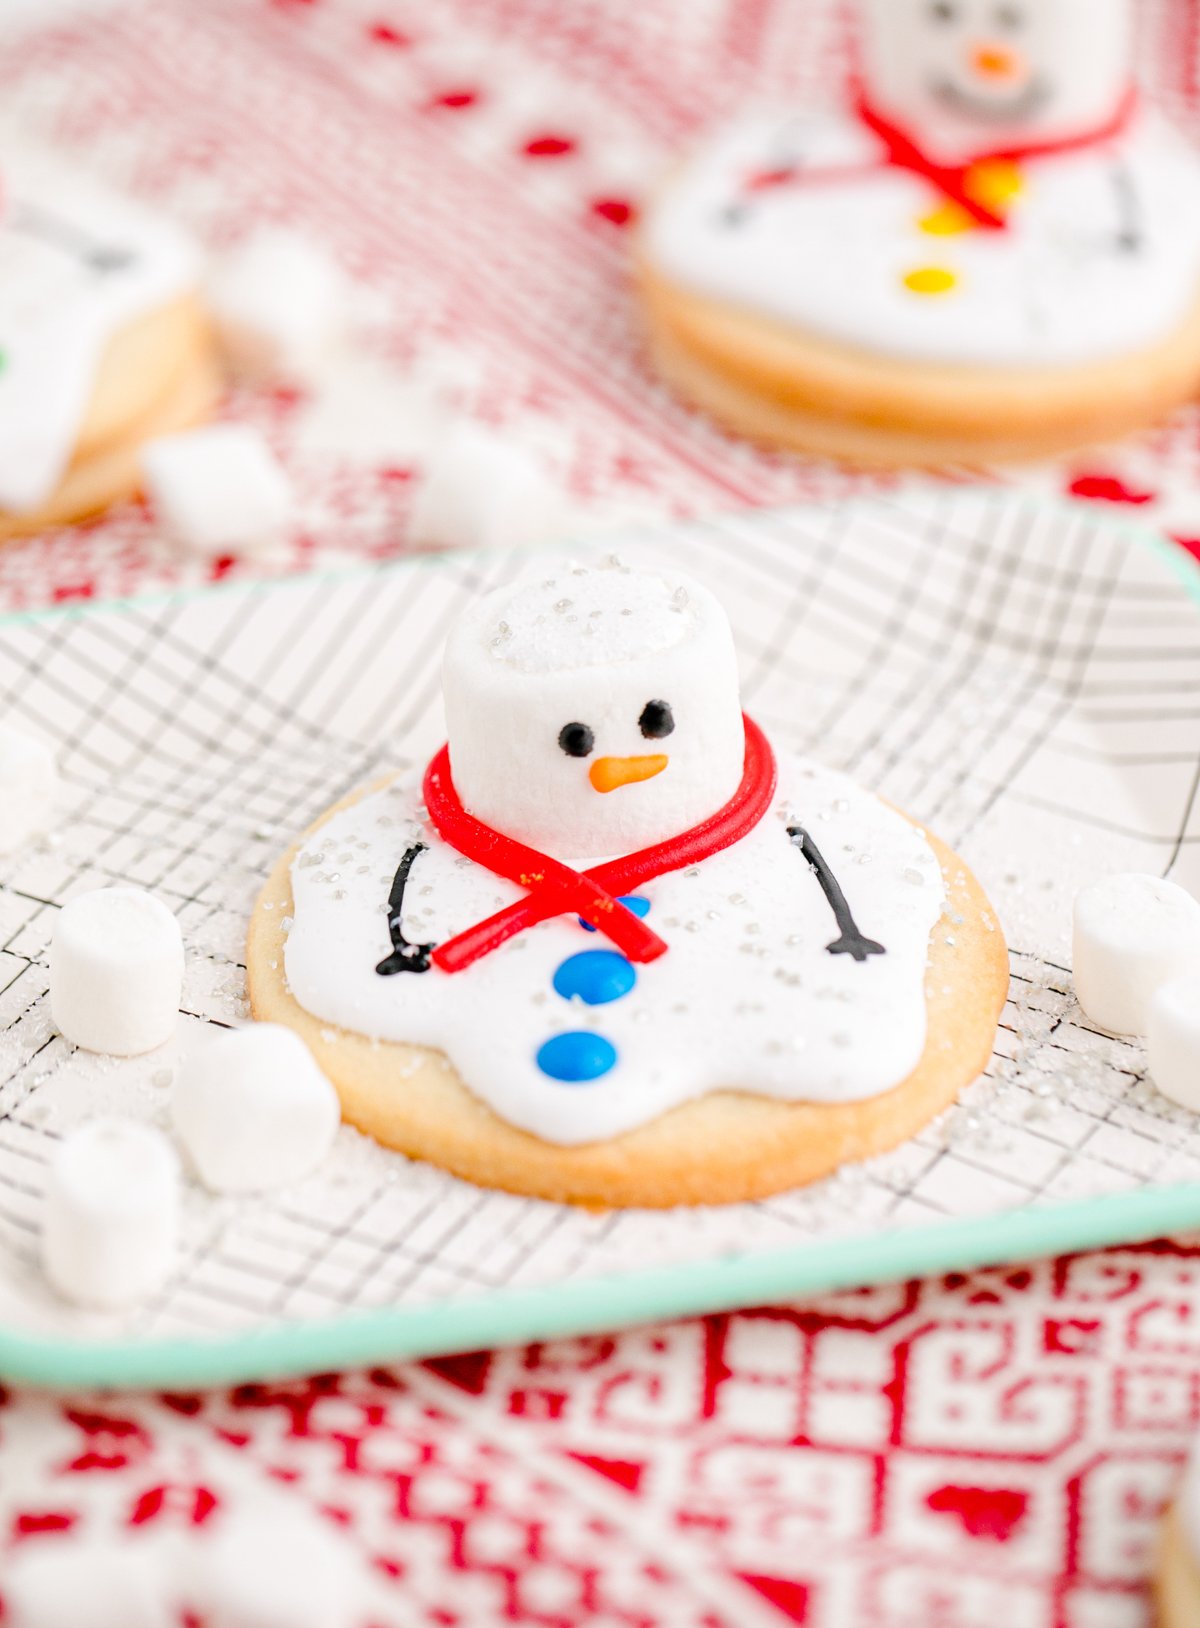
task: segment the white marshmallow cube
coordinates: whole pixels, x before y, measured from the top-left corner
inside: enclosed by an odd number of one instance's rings
[[[33,836],[45,830],[51,822],[58,785],[58,777],[53,753],[44,742],[7,723],[0,723],[0,856],[13,852]]]
[[[1187,1109],[1200,1113],[1200,970],[1162,984],[1151,999],[1146,1037],[1148,1066],[1151,1079],[1162,1094]]]
[[[463,422],[452,428],[432,454],[417,492],[410,521],[410,539],[421,548],[496,549],[539,546],[564,536],[571,523],[566,499],[533,455],[504,436],[479,425]]]
[[[77,896],[58,913],[50,948],[50,1005],[54,1023],[66,1039],[85,1050],[121,1056],[136,1056],[164,1044],[173,1034],[182,997],[185,952],[177,919],[160,899],[140,888],[110,887]]]
[[[225,354],[236,371],[250,377],[279,377],[308,381],[318,376],[345,327],[347,286],[340,268],[321,244],[290,228],[268,227],[258,230],[223,258],[210,278],[206,298]]]
[[[202,557],[266,551],[279,544],[294,509],[291,484],[261,433],[247,424],[221,423],[153,440],[142,449],[143,483],[165,532],[182,547]]]
[[[173,1091],[172,1112],[176,1132],[199,1176],[210,1189],[221,1194],[266,1191],[301,1180],[320,1164],[332,1147],[341,1119],[337,1093],[297,1034],[281,1025],[263,1023],[226,1032],[205,1044],[181,1066]]]
[[[743,775],[745,744],[734,642],[726,613],[710,591],[688,578],[632,569],[615,557],[600,567],[560,564],[470,603],[449,632],[443,664],[443,688],[453,782],[467,810],[495,829],[560,858],[575,860],[630,852],[678,834],[718,811],[737,789]]]
[[[57,1537],[21,1547],[4,1560],[2,1577],[6,1628],[41,1628],[171,1628],[179,1619],[170,1602],[170,1592],[165,1576],[157,1574],[150,1556],[134,1552],[132,1545],[119,1546],[112,1541]]]
[[[1075,899],[1073,967],[1077,998],[1085,1014],[1100,1027],[1116,1034],[1145,1035],[1151,1000],[1160,985],[1188,971],[1200,971],[1200,903],[1175,883],[1150,875],[1127,873],[1104,878],[1083,889]]]
[[[90,1121],[70,1133],[59,1148],[50,1166],[41,1233],[42,1263],[49,1281],[64,1298],[81,1306],[111,1311],[136,1306],[166,1282],[175,1260],[180,1218],[180,1165],[170,1140],[152,1127],[111,1117]]]

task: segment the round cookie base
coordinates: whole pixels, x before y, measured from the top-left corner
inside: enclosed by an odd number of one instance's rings
[[[913,363],[833,342],[689,291],[660,276],[643,261],[638,268],[638,283],[653,365],[675,393],[738,435],[767,446],[872,467],[974,465],[1049,457],[1116,439],[1159,420],[1200,392],[1200,297],[1174,332],[1152,347],[1121,357],[1075,367],[1010,369]]]
[[[1159,1541],[1154,1587],[1158,1628],[1194,1628],[1200,1621],[1200,1565],[1193,1556],[1184,1533],[1178,1509],[1173,1507],[1165,1518]]]
[[[299,842],[278,862],[255,907],[248,938],[247,975],[253,1017],[285,1024],[299,1033],[339,1092],[344,1120],[391,1149],[428,1161],[477,1184],[541,1198],[600,1207],[667,1207],[755,1200],[823,1178],[844,1164],[881,1154],[908,1139],[950,1105],[987,1064],[1009,983],[1007,951],[986,894],[953,851],[929,837],[944,872],[951,906],[963,919],[950,946],[943,931],[931,939],[927,995],[928,1028],[925,1049],[916,1069],[894,1089],[865,1101],[846,1103],[783,1102],[732,1088],[707,1094],[612,1140],[571,1147],[548,1143],[503,1121],[473,1093],[440,1051],[338,1030],[300,1007],[285,985],[283,919],[293,912],[290,867]],[[330,810],[312,829],[358,798],[359,792]]]
[[[220,396],[221,382],[209,326],[195,297],[186,297],[124,329],[106,351],[72,460],[52,495],[35,509],[16,513],[0,510],[0,543],[85,519],[135,495],[140,485],[140,450],[148,439],[197,426],[212,416]]]

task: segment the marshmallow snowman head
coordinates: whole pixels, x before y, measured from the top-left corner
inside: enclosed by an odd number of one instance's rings
[[[741,783],[744,760],[744,736],[732,635],[724,612],[710,591],[683,578],[632,569],[614,558],[601,567],[562,565],[549,574],[495,592],[472,604],[452,629],[446,648],[443,677],[452,776],[464,808],[490,827],[561,859],[582,861],[625,854],[678,834],[718,811]]]
[[[1132,0],[862,0],[861,68],[866,96],[881,113],[953,158],[1024,139],[1035,141],[1075,135],[1105,124],[1117,111],[1130,83],[1133,33]]]

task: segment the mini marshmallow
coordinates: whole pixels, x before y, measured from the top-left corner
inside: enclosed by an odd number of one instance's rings
[[[51,1163],[45,1200],[41,1238],[42,1263],[48,1279],[64,1298],[82,1306],[113,1311],[138,1305],[163,1284],[169,1275],[176,1255],[180,1210],[180,1162],[168,1138],[150,1126],[110,1117],[93,1120],[68,1134]]]
[[[1149,1074],[1158,1090],[1173,1101],[1194,1112],[1200,1112],[1200,969],[1161,985],[1151,997],[1146,1036]]]
[[[284,377],[310,380],[319,374],[344,329],[347,287],[340,268],[321,244],[291,229],[271,227],[258,230],[223,259],[209,280],[207,302],[226,356],[236,371],[251,377]]]
[[[182,996],[184,949],[178,921],[161,900],[139,888],[113,887],[79,895],[62,908],[55,923],[50,950],[50,1005],[54,1023],[67,1040],[87,1050],[121,1056],[136,1056],[164,1044],[174,1032]]]
[[[1143,1035],[1146,1031],[1151,999],[1161,984],[1189,970],[1200,971],[1200,904],[1179,885],[1154,876],[1129,873],[1104,878],[1083,889],[1075,899],[1073,964],[1076,994],[1084,1013],[1102,1028],[1117,1034]]]
[[[294,509],[291,484],[260,432],[247,424],[221,423],[153,440],[141,449],[144,484],[163,529],[188,551],[207,557],[267,550],[279,543]]]
[[[353,1547],[323,1520],[301,1507],[290,1507],[274,1497],[217,1517],[202,1528],[184,1555],[183,1587],[188,1605],[206,1628],[357,1628],[370,1617],[369,1594],[373,1593],[364,1574],[365,1567]]]
[[[0,723],[0,856],[13,852],[33,836],[45,830],[51,822],[58,785],[58,777],[53,754],[45,743],[8,724]]]
[[[205,1044],[181,1067],[172,1095],[172,1114],[177,1134],[200,1177],[211,1190],[221,1193],[258,1192],[300,1181],[320,1164],[332,1147],[341,1118],[338,1096],[299,1036],[284,1026],[264,1023],[226,1032]]]
[[[417,547],[487,549],[538,546],[563,537],[571,522],[565,498],[529,452],[503,436],[478,425],[464,422],[452,428],[432,455],[416,495],[410,522],[410,538]]]
[[[18,1548],[5,1560],[2,1577],[6,1628],[57,1628],[171,1628],[179,1619],[167,1602],[167,1592],[150,1559],[112,1541],[56,1537]]]
[[[443,686],[453,780],[466,809],[490,826],[560,858],[578,860],[626,853],[677,834],[719,810],[740,784],[745,760],[734,641],[724,611],[710,591],[685,578],[629,569],[614,556],[601,568],[557,564],[543,576],[492,593],[470,604],[449,633],[444,660]]]

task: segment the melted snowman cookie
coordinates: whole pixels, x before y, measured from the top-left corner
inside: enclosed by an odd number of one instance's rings
[[[83,515],[124,494],[136,484],[136,449],[146,437],[193,423],[210,411],[216,394],[208,331],[195,295],[199,257],[184,235],[147,209],[86,182],[48,158],[25,154],[5,160],[0,235],[0,537]]]
[[[876,0],[864,6],[860,80],[839,111],[750,116],[713,135],[673,177],[650,210],[641,236],[639,270],[659,365],[685,392],[746,433],[812,450],[897,461],[1042,452],[1115,433],[1187,397],[1200,368],[1200,155],[1140,103],[1129,79],[1130,8],[1126,0],[1004,0]]]
[[[450,743],[421,777],[375,789],[331,812],[276,870],[254,915],[248,961],[254,1014],[298,1027],[340,1089],[346,1118],[388,1143],[479,1181],[552,1197],[625,1204],[728,1200],[778,1190],[895,1143],[949,1103],[986,1060],[1008,980],[1003,941],[979,888],[955,856],[842,775],[793,757],[779,764],[766,735],[740,713],[732,639],[722,609],[705,588],[612,564],[571,568],[472,604],[448,639],[444,683]]]

